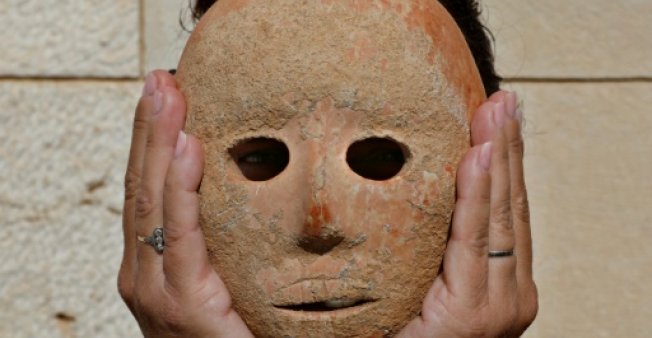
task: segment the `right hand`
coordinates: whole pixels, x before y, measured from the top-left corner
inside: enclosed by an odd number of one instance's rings
[[[424,301],[421,313],[401,332],[400,337],[520,337],[535,318],[538,310],[538,295],[532,272],[532,244],[529,213],[523,166],[524,145],[521,132],[522,116],[518,111],[517,97],[513,93],[498,91],[477,109],[471,124],[471,136],[472,146],[462,160],[457,173],[457,199],[451,224],[451,231],[443,261],[443,271],[436,279]],[[510,256],[489,258],[489,251],[514,250]]]
[[[138,322],[145,337],[253,337],[244,322],[232,307],[231,298],[225,285],[209,263],[202,231],[198,223],[199,207],[197,191],[203,175],[203,151],[199,140],[183,132],[186,114],[185,98],[177,88],[173,76],[161,70],[148,74],[144,91],[136,109],[131,147],[125,182],[125,198],[123,214],[124,252],[118,278],[118,287],[120,294]],[[166,244],[163,254],[158,254],[153,247],[137,241],[137,236],[150,236],[155,227],[164,227]]]

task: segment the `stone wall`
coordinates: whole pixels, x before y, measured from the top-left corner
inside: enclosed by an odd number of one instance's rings
[[[133,112],[146,71],[156,68],[174,68],[186,35],[177,24],[180,15],[187,17],[186,0],[47,1],[39,0],[0,0],[0,44],[2,52],[0,59],[0,337],[139,337],[138,327],[117,294],[115,278],[121,256],[121,189]],[[496,38],[498,69],[506,78],[505,87],[517,90],[525,104],[527,181],[531,200],[535,256],[535,272],[540,292],[540,315],[525,337],[648,337],[652,329],[652,247],[647,243],[652,237],[652,179],[652,40],[652,2],[644,0],[605,1],[601,0],[483,0],[484,15]]]

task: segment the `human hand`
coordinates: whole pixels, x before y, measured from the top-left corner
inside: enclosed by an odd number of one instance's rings
[[[522,116],[517,106],[516,94],[502,91],[491,96],[477,111],[472,122],[472,147],[460,163],[457,179],[457,198],[450,237],[443,261],[443,271],[437,278],[425,298],[420,316],[413,320],[399,333],[400,337],[519,337],[534,320],[538,309],[537,290],[532,275],[532,248],[527,197],[523,174],[523,142],[521,134]],[[490,251],[508,251],[513,249],[514,256],[488,258]]]
[[[203,235],[198,223],[199,208],[197,191],[202,177],[204,157],[200,141],[182,131],[185,122],[186,110],[184,97],[177,88],[174,78],[165,71],[155,71],[148,76],[143,94],[136,109],[131,147],[125,182],[125,199],[123,215],[124,252],[118,278],[119,292],[138,322],[145,337],[253,337],[242,320],[231,306],[231,299],[225,286],[208,261]],[[165,248],[162,254],[157,253],[153,247],[136,240],[138,236],[150,236],[156,227],[163,227],[165,234]]]

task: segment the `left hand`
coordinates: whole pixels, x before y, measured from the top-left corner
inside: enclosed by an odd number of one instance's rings
[[[519,337],[534,320],[538,309],[537,291],[532,274],[532,248],[527,197],[523,173],[523,142],[521,132],[522,116],[517,106],[517,99],[514,93],[500,91],[491,96],[477,111],[472,122],[472,147],[460,163],[457,178],[457,199],[450,237],[443,261],[443,272],[438,276],[425,299],[420,316],[411,321],[397,336],[403,337]],[[488,257],[490,251],[513,250],[514,255],[506,257]]]
[[[201,144],[198,139],[182,131],[186,116],[186,102],[173,77],[165,71],[159,70],[148,74],[144,91],[136,109],[132,142],[125,182],[125,199],[123,216],[124,248],[123,259],[118,278],[119,292],[139,324],[144,337],[164,338],[169,337],[253,337],[243,321],[233,308],[230,295],[224,283],[210,264],[205,245],[204,237],[198,221],[199,208],[197,191],[203,175],[204,155]],[[165,230],[165,250],[159,254],[148,244],[142,243],[136,238],[148,236],[159,226]]]

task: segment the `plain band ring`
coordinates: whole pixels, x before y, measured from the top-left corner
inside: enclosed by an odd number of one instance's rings
[[[495,251],[489,251],[488,253],[488,257],[491,258],[509,257],[514,256],[514,251],[512,250],[497,250]]]
[[[142,236],[137,236],[137,240],[141,242],[149,245],[153,247],[157,253],[162,254],[164,250],[165,245],[164,234],[163,228],[157,226],[153,231],[151,236],[144,237]]]

